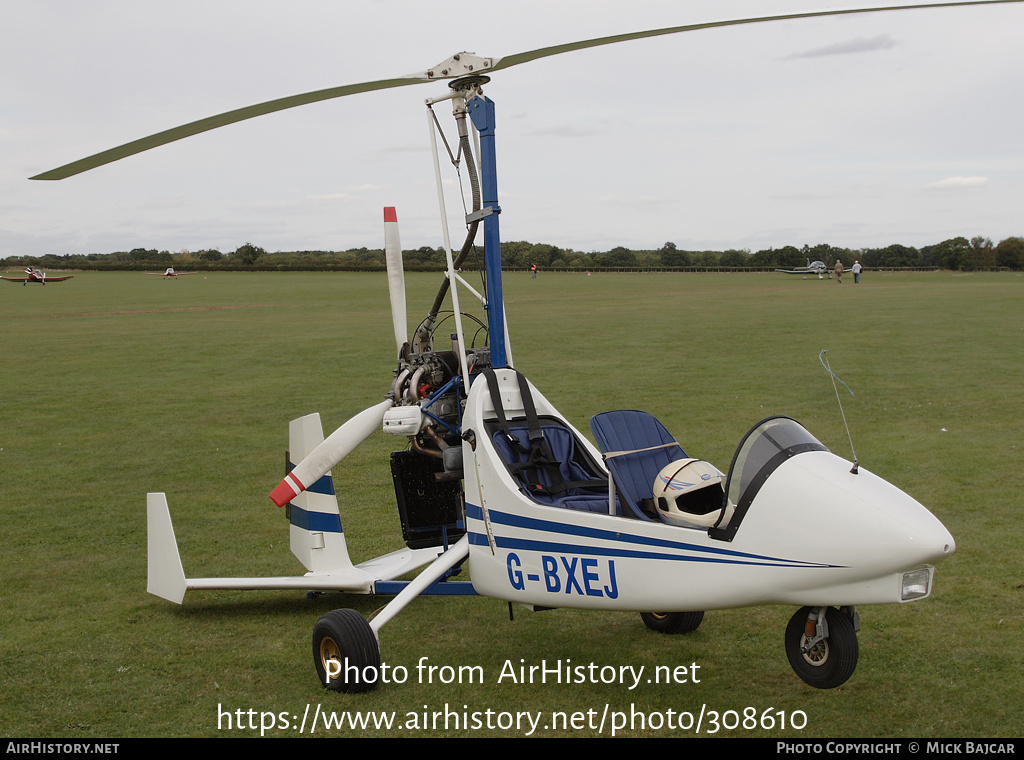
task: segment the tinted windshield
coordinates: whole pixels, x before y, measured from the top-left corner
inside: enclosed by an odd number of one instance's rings
[[[739,506],[748,488],[756,478],[758,487],[771,472],[762,472],[769,463],[773,463],[772,470],[789,456],[775,458],[784,451],[791,455],[808,450],[828,450],[796,421],[787,417],[771,417],[757,424],[741,442],[730,468],[727,490],[729,501]]]

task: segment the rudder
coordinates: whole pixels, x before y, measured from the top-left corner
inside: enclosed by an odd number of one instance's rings
[[[308,571],[318,573],[352,568],[340,519],[340,513],[331,473],[330,471],[304,491],[293,497],[285,507],[290,524],[290,544],[292,552]],[[286,460],[286,468],[288,472],[299,462],[325,440],[319,413],[313,413],[292,421],[289,426],[289,449]]]

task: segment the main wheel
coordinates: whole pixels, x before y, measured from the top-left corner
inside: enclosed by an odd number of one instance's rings
[[[804,607],[795,613],[787,626],[785,640],[787,656],[793,669],[800,678],[811,686],[821,689],[828,689],[840,686],[850,678],[857,666],[859,651],[857,636],[853,621],[839,610],[831,607],[827,609],[825,618],[828,628],[828,636],[815,644],[807,651],[803,651],[808,642],[808,617],[814,608]]]
[[[313,633],[312,648],[315,666],[320,682],[330,690],[351,693],[370,691],[376,686],[380,671],[380,660],[379,645],[375,635],[367,620],[359,613],[351,609],[337,609],[326,614],[316,623]]]
[[[700,625],[704,616],[704,611],[694,612],[674,612],[670,613],[660,612],[653,612],[641,613],[642,620],[649,629],[666,634],[689,633],[697,629]]]

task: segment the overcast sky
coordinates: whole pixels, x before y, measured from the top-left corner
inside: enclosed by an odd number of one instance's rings
[[[140,247],[174,251],[216,248],[228,253],[247,241],[271,251],[383,246],[382,206],[397,206],[404,248],[442,244],[424,99],[447,91],[444,83],[433,83],[353,96],[286,111],[209,132],[61,181],[30,181],[27,177],[146,135],[224,111],[301,92],[419,72],[462,50],[498,57],[564,42],[696,22],[868,5],[787,0],[544,0],[432,3],[415,0],[179,0],[161,3],[120,0],[4,0],[0,27],[0,256],[106,252]],[[700,31],[576,52],[497,72],[484,92],[496,103],[502,238],[550,243],[582,251],[657,248],[669,240],[684,249],[749,249],[823,243],[858,248],[897,243],[919,247],[961,235],[1001,238],[1024,234],[1024,100],[1022,94],[1024,3],[785,21]],[[461,241],[457,176],[447,171],[453,240]],[[450,107],[436,107],[451,136]]]

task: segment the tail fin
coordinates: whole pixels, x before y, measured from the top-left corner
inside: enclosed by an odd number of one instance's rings
[[[286,507],[290,525],[290,549],[309,572],[341,571],[352,568],[340,519],[340,514],[332,476],[330,471],[303,492],[293,497]],[[289,427],[289,449],[287,463],[288,472],[325,440],[319,413],[314,413],[292,421]]]
[[[187,588],[187,584],[179,554],[165,494],[161,493],[148,493],[147,498],[148,565],[148,592],[178,604],[181,604]]]

